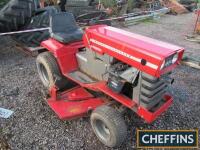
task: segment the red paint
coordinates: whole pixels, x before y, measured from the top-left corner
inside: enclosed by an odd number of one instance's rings
[[[147,73],[153,76],[159,77],[162,73],[163,72],[159,70],[164,60],[171,55],[176,53],[177,52],[180,56],[182,52],[183,54],[183,48],[167,43],[153,39],[147,37],[132,33],[119,29],[113,27],[102,25],[99,25],[90,27],[86,30],[86,34],[84,36],[84,43],[86,47],[90,48],[95,51],[96,51],[93,47],[93,46],[97,47],[102,50],[98,53],[104,54],[103,53],[113,56],[118,59],[132,66],[137,68],[142,71]],[[131,56],[133,56],[138,59],[144,59],[149,63],[156,65],[159,68],[152,68],[146,65],[142,65],[140,61],[136,61],[119,54],[101,45],[91,41],[92,40],[99,41],[104,44],[121,51]],[[176,62],[176,66],[180,61],[180,59]]]
[[[65,91],[61,93],[59,98],[62,99],[67,99],[69,101],[76,101],[83,100],[91,98],[95,97],[94,96],[88,92],[88,91],[81,87],[76,87],[74,88],[73,88],[67,91]]]
[[[76,88],[63,92],[60,93],[60,92],[55,93],[58,95],[51,95],[51,96],[47,101],[48,104],[51,108],[58,116],[60,119],[65,120],[69,120],[73,119],[87,115],[88,112],[95,109],[95,108],[105,104],[104,100],[100,98],[95,98],[84,89],[80,87]],[[70,95],[73,95],[74,93],[78,94],[76,96],[78,97],[74,97],[71,99],[70,100]],[[55,87],[54,87],[50,90],[52,91],[56,91]],[[77,93],[78,92],[80,93]]]
[[[68,44],[64,44],[59,42],[51,38],[47,40],[42,42],[41,45],[42,46],[50,51],[56,58],[60,67],[61,71],[64,74],[75,70],[79,67],[78,66],[76,58],[76,54],[80,48],[83,48],[84,46],[82,41],[80,42],[76,42]]]
[[[106,83],[98,83],[100,84],[96,84],[95,87],[107,95],[108,95],[123,105],[131,109],[137,104],[134,102],[134,101],[127,97],[121,94],[116,93],[109,88]]]
[[[165,95],[164,98],[166,102],[159,108],[154,112],[151,112],[146,109],[142,107],[139,107],[138,110],[137,114],[143,118],[147,123],[151,123],[157,118],[165,111],[167,110],[172,103],[173,102],[173,98],[171,96],[167,95]]]

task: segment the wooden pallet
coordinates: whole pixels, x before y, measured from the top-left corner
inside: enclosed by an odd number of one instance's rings
[[[40,46],[36,47],[29,47],[25,45],[24,44],[17,41],[15,41],[15,46],[17,49],[22,51],[29,55],[33,56],[34,58],[36,56],[41,52],[45,50],[45,48]]]
[[[198,57],[194,57],[189,55],[185,55],[182,60],[181,63],[181,64],[186,65],[193,68],[198,69],[200,69],[200,58]]]

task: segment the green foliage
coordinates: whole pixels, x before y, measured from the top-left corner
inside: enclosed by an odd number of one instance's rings
[[[130,11],[134,8],[135,0],[128,0],[128,11]]]
[[[112,8],[117,6],[116,0],[101,0],[102,3],[106,8],[111,7],[112,7]],[[128,0],[128,7],[129,9],[133,9],[135,0]]]
[[[116,0],[101,0],[101,1],[105,8],[107,8],[110,7],[108,8],[112,7],[116,7],[117,3],[116,4]]]

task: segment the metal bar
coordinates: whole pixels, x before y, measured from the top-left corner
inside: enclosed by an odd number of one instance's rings
[[[155,15],[161,14],[165,14],[165,13],[169,12],[169,9],[164,7],[164,8],[158,10],[152,11],[143,11],[135,13],[126,14],[120,17],[109,18],[107,19],[99,20],[99,22],[103,21],[107,21],[122,20],[123,18],[123,21],[136,20],[141,20],[146,18],[151,17]],[[0,33],[0,36],[9,35],[24,33],[35,32],[47,30],[51,29],[48,27],[45,28],[31,29],[19,31],[10,32],[4,33]],[[87,23],[78,23],[81,25],[87,25]]]
[[[10,32],[4,33],[0,33],[0,36],[9,35],[17,34],[24,33],[34,32],[41,31],[48,30],[51,28],[47,27],[45,28],[33,29],[18,31]]]
[[[126,18],[125,21],[129,21],[140,20],[146,19],[154,16],[154,14],[149,14],[147,15],[143,15],[139,16],[131,17]]]
[[[165,14],[169,12],[170,10],[170,9],[165,7],[154,11],[142,11],[134,13],[131,13],[125,14],[122,16],[105,19],[101,19],[97,21],[99,22],[108,21],[112,21],[116,20],[119,21],[132,20],[128,18],[132,18],[133,19],[138,18],[136,19],[140,18],[141,18],[141,19],[146,17],[148,16],[152,17],[150,16],[157,16]],[[88,25],[88,23],[86,23],[76,22],[80,25]]]

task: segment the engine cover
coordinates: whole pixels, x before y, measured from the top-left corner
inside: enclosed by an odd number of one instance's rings
[[[110,65],[113,60],[113,57],[111,57],[105,54],[106,55],[101,55],[87,48],[86,49],[82,51],[77,53],[76,55],[79,67],[80,70],[88,75],[93,78],[97,80],[102,80],[107,81],[108,79],[108,75],[107,73],[109,69]]]
[[[106,54],[119,60],[141,71],[153,76],[159,77],[163,74],[170,71],[176,67],[180,61],[182,57],[184,49],[178,46],[167,43],[150,38],[136,34],[112,27],[104,25],[95,25],[97,26],[92,26],[86,29],[84,36],[84,43],[86,47],[100,54]],[[169,57],[173,56],[176,55],[177,59],[172,63],[163,68],[163,64],[167,63],[169,62],[165,61]]]

